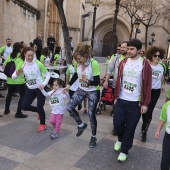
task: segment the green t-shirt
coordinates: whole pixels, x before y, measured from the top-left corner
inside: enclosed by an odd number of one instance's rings
[[[24,84],[25,83],[25,79],[23,75],[22,75],[20,76],[19,76],[15,79],[13,79],[9,77],[7,77],[7,84]],[[5,60],[3,65],[6,66],[6,64],[12,60],[13,62],[14,60],[15,66],[16,68],[20,62],[24,62],[20,57],[20,53],[18,53],[16,58],[15,59],[11,59],[11,58],[9,55],[6,60]]]
[[[107,59],[105,63],[106,65],[106,73],[108,70],[108,62],[111,61]]]
[[[165,125],[165,130],[169,135],[170,133],[170,101],[169,101],[165,103],[162,108],[160,116],[160,120],[163,120],[161,121],[166,122]]]
[[[57,61],[55,60],[60,60],[60,55],[59,54],[55,54],[54,57],[54,59],[53,66],[57,66]],[[58,70],[60,69],[56,69],[54,70]]]
[[[0,54],[3,54],[6,48],[6,45],[5,45],[1,47],[0,50]]]

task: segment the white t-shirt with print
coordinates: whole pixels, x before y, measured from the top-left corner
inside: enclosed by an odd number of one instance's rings
[[[160,89],[161,87],[162,78],[164,71],[164,69],[162,65],[158,63],[156,66],[151,65],[152,71],[152,89]]]
[[[52,90],[53,91],[46,92],[44,89],[40,91],[44,94],[43,95],[47,97],[48,96],[50,96],[49,104],[50,104],[52,111],[53,114],[64,114],[66,110],[66,105],[65,101],[70,98],[69,97],[68,91],[66,94],[61,93],[63,92],[61,91],[64,89],[60,88],[56,91]]]
[[[140,58],[136,60],[133,60],[129,58],[126,63],[123,70],[122,83],[121,85],[120,96],[119,98],[124,100],[133,101],[140,101],[141,91],[141,77],[143,66],[143,60],[140,56]]]
[[[86,78],[87,79],[91,81],[93,81],[93,74],[92,70],[91,61],[90,64],[87,66],[86,67],[82,65],[78,65],[77,67],[78,81],[78,87],[83,90],[86,91],[94,91],[96,90],[95,86],[91,86],[86,83],[83,82],[79,79],[82,79],[83,74]]]
[[[10,47],[6,46],[3,56],[5,59],[11,54],[13,49],[12,49],[11,45]]]

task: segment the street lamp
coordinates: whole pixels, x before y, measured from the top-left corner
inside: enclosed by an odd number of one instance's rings
[[[139,31],[139,29],[138,29],[140,25],[140,23],[138,19],[136,19],[134,23],[135,29],[136,29],[135,32],[135,38],[137,38],[137,34]]]
[[[95,27],[96,13],[97,7],[99,6],[100,2],[100,0],[92,0],[92,6],[94,6],[93,20],[92,31],[91,45],[91,46],[93,50],[94,40],[94,33]]]
[[[155,34],[154,31],[151,35],[151,41],[149,41],[149,45],[151,45],[151,47],[156,40],[153,38],[155,38]]]

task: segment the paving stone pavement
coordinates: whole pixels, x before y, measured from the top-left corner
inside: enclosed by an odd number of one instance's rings
[[[119,169],[122,170],[128,170],[132,169],[136,170],[140,170],[144,169],[149,170],[159,170],[160,163],[161,159],[162,141],[164,133],[164,128],[161,132],[161,136],[159,140],[154,140],[154,135],[157,125],[161,108],[165,100],[165,97],[169,86],[165,85],[165,90],[161,95],[154,111],[153,119],[148,132],[148,138],[146,143],[142,143],[140,140],[141,119],[139,122],[135,134],[133,146],[129,153],[128,161],[125,163],[121,163],[117,162],[118,153],[113,151],[113,146],[118,137],[111,135],[112,127],[113,117],[109,115],[111,110],[111,106],[106,106],[106,110],[102,110],[102,114],[97,116],[98,124],[97,139],[98,139],[96,148],[90,149],[88,146],[91,135],[90,125],[88,116],[82,114],[83,108],[80,112],[81,117],[84,122],[87,122],[88,126],[83,135],[78,138],[76,137],[77,125],[67,112],[65,115],[61,127],[61,131],[58,139],[54,140],[50,140],[50,135],[53,129],[49,122],[50,112],[50,108],[47,99],[45,105],[47,130],[41,133],[37,133],[38,122],[36,119],[36,114],[28,112],[23,113],[28,114],[28,118],[24,119],[18,119],[14,118],[17,105],[18,97],[14,98],[11,103],[11,112],[8,116],[3,114],[5,101],[4,99],[0,99],[0,115],[2,115],[0,119],[0,170],[49,170],[53,169],[64,170],[115,170]],[[105,66],[101,65],[102,78],[105,72],[104,73]],[[6,95],[6,91],[1,91],[2,94]],[[35,102],[32,104],[36,104],[36,100]]]

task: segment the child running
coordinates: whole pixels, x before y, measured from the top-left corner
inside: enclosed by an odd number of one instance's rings
[[[68,99],[69,99],[69,95],[67,91],[66,93],[66,89],[63,89],[63,82],[62,80],[57,78],[57,79],[54,80],[53,85],[53,90],[49,91],[48,93],[44,90],[44,86],[40,85],[39,88],[45,97],[46,96],[50,96],[50,98],[49,103],[52,109],[50,120],[50,122],[54,127],[54,131],[51,135],[51,139],[53,139],[57,138],[59,133],[61,124],[66,108],[65,100]]]

